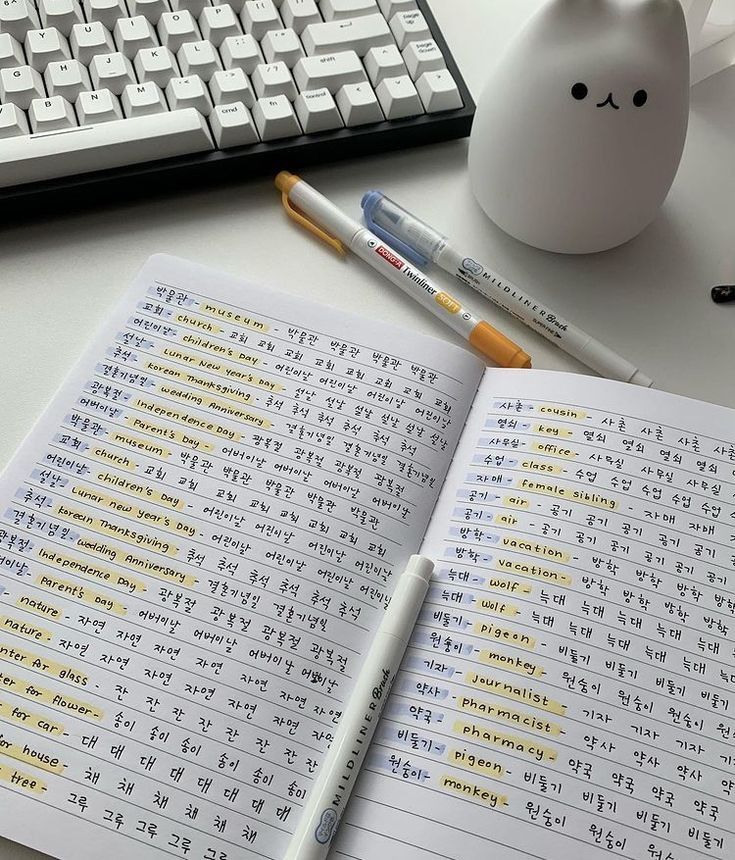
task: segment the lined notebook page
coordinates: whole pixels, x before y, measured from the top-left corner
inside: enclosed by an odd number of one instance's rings
[[[735,412],[656,392],[585,378],[534,372],[487,371],[423,548],[438,560],[436,576],[388,708],[335,857],[357,860],[502,858],[506,860],[608,860],[710,860],[735,857]]]
[[[0,834],[62,858],[131,860],[164,856],[205,860],[281,857],[393,584],[393,576],[420,542],[483,368],[467,352],[264,290],[169,257],[149,261],[130,293],[25,443],[0,485]]]

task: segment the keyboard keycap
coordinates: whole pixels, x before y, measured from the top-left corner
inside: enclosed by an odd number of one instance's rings
[[[204,9],[209,5],[210,5],[209,0],[170,0],[171,8],[173,12],[188,11],[194,18],[198,18]]]
[[[305,27],[313,23],[320,23],[322,18],[316,4],[315,0],[284,0],[279,10],[284,24],[287,28],[291,28],[299,35],[302,33]]]
[[[128,11],[126,5],[125,0],[84,0],[84,10],[86,18],[88,22],[101,22],[109,31],[113,30],[119,17],[127,17]]]
[[[172,111],[188,108],[194,108],[204,116],[208,116],[213,107],[209,91],[200,77],[196,75],[190,75],[171,79],[166,88],[166,96],[170,107]]]
[[[25,60],[23,48],[16,38],[7,33],[0,33],[0,69],[12,67],[25,64]]]
[[[382,13],[389,22],[397,12],[414,10],[418,8],[416,0],[377,0]]]
[[[12,102],[22,110],[27,110],[34,99],[43,98],[46,94],[41,76],[36,70],[27,65],[0,70],[0,103]]]
[[[204,120],[198,112],[193,110],[181,110],[123,120],[100,123],[94,126],[69,130],[65,133],[45,136],[8,138],[0,141],[0,187],[6,187],[68,175],[110,168],[125,164],[133,164],[213,149],[214,145]]]
[[[153,82],[127,85],[122,93],[121,102],[125,116],[129,118],[160,113],[168,110],[165,98],[159,86]]]
[[[210,122],[216,144],[220,148],[226,148],[250,144],[259,142],[259,137],[249,110],[241,101],[215,106],[210,116]]]
[[[199,18],[199,25],[203,39],[210,41],[215,47],[220,47],[225,38],[240,35],[242,30],[239,20],[232,6],[225,4],[210,6],[205,8]]]
[[[354,51],[345,51],[333,54],[314,56],[304,58],[299,61],[294,68],[294,77],[301,91],[313,90],[325,87],[334,95],[344,84],[367,82],[367,75],[361,61]]]
[[[64,96],[71,104],[75,102],[80,92],[91,90],[91,81],[86,67],[76,60],[51,62],[45,71],[44,79],[48,96]]]
[[[107,54],[94,56],[90,64],[89,69],[93,86],[97,89],[107,88],[118,97],[127,85],[136,81],[132,65],[129,59],[119,52],[113,52]]]
[[[425,72],[419,79],[416,84],[417,89],[427,113],[431,114],[450,110],[454,110],[464,107],[460,92],[454,79],[447,69]]]
[[[142,15],[152,24],[157,27],[161,16],[165,12],[171,11],[169,3],[165,0],[127,0],[131,17]]]
[[[263,64],[259,65],[255,68],[252,77],[252,83],[258,98],[266,98],[278,95],[283,95],[290,101],[294,101],[297,95],[297,89],[290,71],[284,63]]]
[[[154,28],[147,19],[140,15],[133,18],[120,18],[115,25],[113,36],[117,49],[132,61],[135,57],[139,50],[158,46],[158,42]]]
[[[155,82],[160,88],[165,88],[171,78],[180,76],[180,71],[176,58],[168,48],[162,47],[143,49],[137,53],[134,63],[135,74],[140,82]]]
[[[28,64],[38,71],[44,72],[49,62],[66,59],[70,59],[71,55],[67,40],[55,27],[36,30],[32,30],[27,33],[25,41],[25,52]]]
[[[122,110],[117,97],[107,89],[80,93],[75,104],[76,111],[80,126],[119,120],[123,118]]]
[[[305,55],[299,37],[293,29],[285,29],[283,30],[272,30],[265,34],[261,45],[266,61],[270,63],[282,61],[292,70],[297,61]]]
[[[157,28],[161,45],[167,47],[173,52],[177,52],[184,42],[197,41],[201,39],[199,28],[191,13],[187,9],[180,12],[168,12],[161,15]]]
[[[244,29],[256,39],[261,40],[269,30],[283,29],[283,23],[275,6],[271,0],[246,0],[243,7],[241,18]]]
[[[367,83],[349,84],[341,88],[336,96],[336,101],[346,127],[353,127],[382,121],[384,117],[376,96],[371,86]]]
[[[25,113],[14,104],[10,103],[8,104],[0,105],[0,139],[10,137],[30,134],[28,122]]]
[[[223,42],[220,48],[220,53],[225,69],[240,68],[247,74],[252,74],[256,66],[264,62],[264,59],[257,41],[250,35],[227,37]]]
[[[387,119],[392,120],[419,115],[424,112],[421,100],[415,86],[408,76],[402,76],[391,78],[386,78],[377,86],[376,91],[380,104]]]
[[[411,77],[415,81],[426,72],[440,70],[446,68],[446,64],[443,54],[433,39],[409,42],[402,52],[403,57]]]
[[[283,94],[268,98],[261,98],[256,101],[252,114],[260,137],[263,141],[267,141],[295,136],[302,132],[290,102]]]
[[[373,87],[377,86],[385,77],[394,77],[406,74],[407,70],[402,55],[395,44],[382,47],[370,49],[364,59],[365,67]]]
[[[177,53],[177,57],[182,76],[198,75],[203,80],[208,82],[214,73],[222,68],[221,62],[215,48],[207,41],[197,41],[199,42],[184,43]]]
[[[298,119],[305,133],[309,134],[343,127],[344,123],[334,98],[327,88],[318,89],[302,92],[297,97],[294,104]]]
[[[382,14],[358,16],[357,18],[312,24],[306,27],[302,35],[302,42],[308,55],[332,53],[347,50],[354,50],[361,58],[373,47],[378,47],[395,43],[389,26]]]
[[[431,33],[425,18],[419,10],[411,11],[397,12],[390,20],[390,28],[401,51],[407,46],[409,42],[425,40],[431,38]]]
[[[255,95],[251,84],[243,69],[236,68],[229,70],[219,71],[215,73],[209,83],[210,92],[215,105],[232,104],[240,101],[248,108],[253,108],[255,101]]]
[[[11,3],[0,3],[0,32],[10,34],[20,42],[24,41],[27,31],[31,29],[38,29],[42,26],[39,17],[31,0],[15,0]]]
[[[63,96],[54,96],[47,99],[37,99],[32,101],[28,112],[32,134],[71,128],[77,125],[74,111],[70,103]]]
[[[112,52],[115,48],[111,33],[101,21],[93,21],[87,24],[78,24],[73,27],[70,38],[70,47],[75,58],[85,65],[89,64],[95,55]]]
[[[352,18],[360,15],[373,14],[378,13],[379,9],[376,0],[322,0],[321,5],[321,10],[325,21],[329,21],[339,19]]]
[[[38,0],[38,6],[42,23],[45,28],[56,27],[66,38],[70,35],[73,25],[84,22],[84,16],[78,0]]]

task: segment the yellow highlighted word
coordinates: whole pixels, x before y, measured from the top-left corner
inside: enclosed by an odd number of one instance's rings
[[[500,779],[504,777],[506,773],[505,768],[500,764],[476,755],[466,749],[455,749],[450,750],[448,754],[448,759],[450,763],[470,769],[484,776],[495,779]]]
[[[561,467],[546,462],[529,459],[524,459],[520,464],[523,469],[537,473],[546,474],[562,474],[563,470]]]
[[[495,515],[494,520],[496,524],[503,526],[511,527],[515,526],[518,522],[517,518],[511,514],[504,513]]]
[[[56,511],[57,515],[62,518],[81,523],[102,535],[107,535],[121,541],[134,544],[164,555],[171,556],[177,555],[179,551],[177,546],[148,533],[111,522],[103,518],[96,518],[82,513],[63,505],[58,505]],[[88,547],[92,542],[86,539],[80,539],[77,545],[81,547]]]
[[[217,334],[223,331],[220,327],[210,322],[209,320],[203,319],[193,314],[185,313],[178,313],[173,316],[174,322],[194,328],[200,331],[205,331],[211,334]]]
[[[96,479],[105,485],[113,486],[132,494],[140,497],[154,500],[167,507],[177,510],[187,507],[185,501],[179,496],[161,492],[139,481],[118,476],[108,472],[101,472],[96,475]]]
[[[612,511],[618,509],[619,505],[615,500],[609,497],[583,489],[566,487],[546,482],[532,480],[524,478],[517,482],[517,488],[540,494],[546,495]]]
[[[574,407],[570,407],[552,404],[542,404],[536,407],[536,411],[541,415],[552,416],[556,418],[570,420],[583,420],[587,418],[587,412],[583,410]]]
[[[199,311],[204,314],[254,330],[263,333],[269,331],[269,326],[262,322],[247,315],[208,301],[199,302]]]
[[[578,456],[578,452],[574,451],[566,446],[551,442],[535,442],[531,444],[531,452],[567,459],[573,459]]]
[[[508,806],[507,797],[494,793],[463,779],[447,775],[443,775],[440,780],[441,787],[455,793],[481,802],[491,808],[503,806]]]
[[[562,733],[561,727],[546,719],[538,717],[532,714],[520,712],[514,709],[488,702],[468,696],[464,696],[457,699],[457,704],[460,710],[483,716],[490,719],[508,723],[520,728],[545,734],[557,736]]]
[[[6,674],[0,671],[0,690],[6,690],[11,691],[18,696],[45,704],[49,706],[58,708],[76,716],[93,719],[99,721],[103,719],[104,713],[96,707],[55,691],[40,687],[35,684]]]
[[[34,776],[29,775],[15,769],[15,768],[0,764],[0,781],[7,783],[13,786],[34,794],[41,794],[46,790],[46,786],[44,782]]]
[[[541,693],[497,679],[484,676],[469,671],[465,675],[465,679],[471,686],[494,694],[500,697],[518,701],[563,717],[566,712],[566,706]]]
[[[110,433],[110,441],[139,451],[152,457],[162,458],[166,458],[170,457],[172,452],[168,449],[156,443],[139,438],[127,433],[116,431]]]
[[[135,471],[138,465],[126,455],[111,451],[101,446],[97,446],[92,449],[91,454],[93,458],[118,468],[130,471]]]
[[[510,580],[498,577],[490,577],[485,582],[485,587],[489,590],[502,592],[523,594],[527,595],[532,593],[531,586],[514,580]]]
[[[13,633],[35,641],[50,642],[53,638],[51,632],[28,622],[6,616],[0,616],[0,630]]]
[[[193,413],[178,409],[172,406],[143,398],[137,398],[131,405],[136,408],[166,419],[196,428],[201,431],[225,438],[231,441],[240,441],[242,437],[240,433],[211,421],[206,417],[201,417]],[[192,441],[180,442],[194,448],[195,438],[191,437]],[[185,434],[181,434],[182,439],[187,438]]]
[[[40,732],[55,737],[64,736],[65,730],[63,726],[50,720],[44,716],[34,713],[16,705],[0,701],[0,717],[8,721],[18,723],[34,731]]]
[[[256,356],[245,353],[228,345],[219,343],[202,336],[192,333],[187,332],[181,339],[184,344],[224,357],[230,360],[252,366],[256,366],[260,363],[260,359]]]
[[[35,578],[35,583],[48,590],[56,592],[68,598],[80,601],[119,616],[127,615],[126,607],[106,595],[79,584],[45,574],[41,574]]]
[[[520,657],[506,654],[489,650],[481,650],[479,656],[479,660],[486,665],[492,666],[503,669],[530,677],[541,677],[545,672],[543,668]]]
[[[503,506],[522,510],[526,510],[530,508],[530,504],[529,500],[521,497],[508,496],[503,499]]]
[[[574,437],[572,431],[552,425],[540,423],[532,426],[532,431],[544,435],[551,436],[557,438],[567,438]]]
[[[163,383],[158,386],[159,392],[180,401],[192,403],[197,406],[201,407],[264,429],[268,429],[272,426],[270,421],[247,411],[220,401],[204,393],[194,393],[168,383]]]
[[[186,433],[170,428],[162,427],[146,419],[140,418],[134,415],[130,415],[125,418],[125,423],[133,429],[189,447],[195,450],[202,450],[209,453],[213,451],[214,447],[212,444]]]
[[[535,649],[536,643],[535,638],[523,633],[486,622],[477,622],[473,627],[473,631],[477,634],[491,639],[531,650]]]
[[[195,369],[200,369],[227,377],[251,386],[258,387],[273,392],[279,392],[283,390],[283,386],[277,383],[254,374],[249,371],[231,367],[222,363],[206,357],[197,356],[174,347],[166,347],[163,351],[164,356],[183,363]],[[179,373],[178,378],[190,381],[196,378],[184,373]]]
[[[515,605],[508,604],[501,600],[490,599],[486,598],[481,598],[476,601],[476,606],[480,609],[489,613],[509,617],[515,617],[519,611]]]
[[[560,549],[525,538],[519,538],[510,536],[506,536],[501,540],[501,545],[506,548],[532,554],[551,559],[565,562],[570,560],[570,555]]]
[[[487,728],[479,724],[456,721],[453,726],[453,731],[467,738],[499,748],[519,753],[536,761],[556,761],[558,756],[556,750],[538,744],[521,737],[498,732],[491,728]]]
[[[89,679],[85,674],[73,668],[39,656],[13,646],[0,643],[0,660],[15,663],[22,666],[40,671],[54,678],[82,686],[86,686]]]
[[[494,566],[500,570],[514,573],[521,576],[529,577],[560,585],[567,586],[572,584],[572,578],[567,574],[538,565],[499,557]]]
[[[142,582],[99,565],[81,560],[70,556],[66,556],[54,550],[50,550],[41,546],[38,550],[38,557],[46,563],[71,572],[87,576],[111,586],[123,589],[130,593],[147,591],[146,585]]]
[[[195,585],[198,581],[196,576],[184,573],[158,561],[152,556],[143,557],[135,555],[124,550],[120,550],[110,544],[94,539],[80,538],[75,545],[93,554],[127,566],[135,567],[138,572],[160,579],[173,582],[189,587]]]
[[[61,763],[57,757],[40,751],[28,744],[20,745],[6,740],[0,731],[0,754],[21,762],[32,765],[42,770],[58,774],[62,773],[65,769],[65,765]]]
[[[16,602],[16,606],[28,612],[50,619],[58,619],[63,617],[63,611],[47,602],[42,599],[23,594]]]
[[[186,535],[192,537],[196,532],[195,527],[187,523],[171,518],[166,514],[133,505],[124,499],[105,495],[98,490],[76,485],[71,488],[71,494],[93,505],[106,508],[123,517],[155,526],[165,530]],[[91,525],[94,519],[90,517],[86,525]]]

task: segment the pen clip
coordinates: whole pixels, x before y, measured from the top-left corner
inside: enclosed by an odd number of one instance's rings
[[[345,246],[340,240],[328,233],[314,222],[309,219],[304,213],[295,207],[289,199],[288,193],[285,189],[282,193],[282,203],[288,216],[309,232],[316,236],[332,247],[336,252],[343,256],[347,255],[346,254]]]
[[[382,192],[372,191],[364,195],[362,203],[364,221],[370,231],[415,265],[424,268],[430,263],[429,259],[418,252],[415,248],[396,236],[388,230],[376,223],[373,217],[373,212],[376,205],[384,196]]]

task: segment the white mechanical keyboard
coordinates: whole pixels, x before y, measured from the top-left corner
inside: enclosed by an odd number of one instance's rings
[[[272,169],[263,152],[275,143],[279,165],[298,147],[299,160],[330,161],[337,140],[354,154],[467,134],[474,107],[424,0],[109,0],[0,0],[0,189],[20,189],[32,182],[34,191],[46,189],[49,180],[101,171],[100,180],[114,178],[116,168],[201,153],[183,164],[206,164],[211,153],[232,153],[247,165],[248,154],[259,155],[258,168]],[[361,140],[351,151],[347,142],[355,135]],[[303,143],[314,143],[315,152],[307,154]]]

